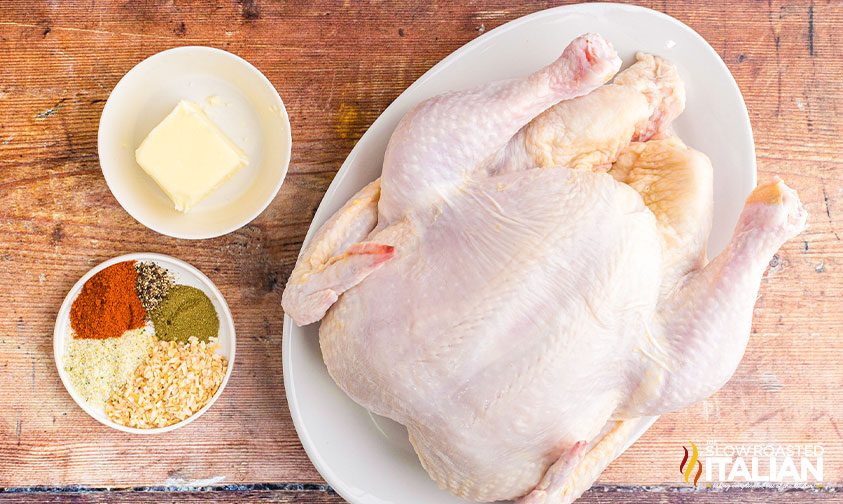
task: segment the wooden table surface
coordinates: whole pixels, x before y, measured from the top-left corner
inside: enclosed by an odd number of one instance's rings
[[[280,296],[313,214],[331,180],[357,139],[397,95],[440,59],[482,33],[520,16],[552,5],[546,2],[505,2],[405,4],[348,2],[301,3],[260,0],[8,2],[0,4],[0,413],[0,501],[37,502],[71,498],[96,502],[115,498],[105,488],[131,488],[124,500],[340,502],[309,462],[294,431],[282,386]],[[843,113],[843,5],[839,2],[664,2],[644,2],[677,18],[704,35],[728,65],[744,94],[755,133],[760,180],[778,173],[799,192],[810,214],[809,229],[778,252],[762,282],[749,348],[735,376],[720,393],[684,411],[664,416],[645,436],[608,469],[583,502],[843,502],[837,492],[843,482],[842,304],[843,134],[838,114]],[[238,53],[262,70],[284,98],[292,122],[294,145],[289,174],[280,194],[260,217],[239,231],[219,238],[194,242],[168,238],[146,229],[121,209],[104,182],[97,160],[97,121],[111,89],[126,71],[150,54],[179,45],[210,45]],[[87,269],[112,256],[141,251],[169,253],[192,263],[212,277],[231,305],[239,336],[236,369],[222,398],[202,419],[173,433],[150,437],[134,437],[100,426],[74,404],[58,378],[52,355],[52,330],[57,309],[69,288]],[[811,491],[686,492],[677,471],[683,448],[690,441],[728,443],[819,443],[825,448],[824,481]],[[173,494],[193,487],[203,492]]]

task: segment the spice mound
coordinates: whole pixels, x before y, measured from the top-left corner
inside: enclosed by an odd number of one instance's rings
[[[155,328],[156,335],[162,340],[171,341],[187,342],[191,337],[195,337],[202,341],[207,341],[218,334],[219,326],[219,320],[215,309],[211,301],[201,290],[194,287],[183,285],[177,285],[170,290],[157,309],[153,310],[150,315]]]
[[[146,313],[136,293],[137,272],[133,262],[121,262],[108,267],[97,273],[85,283],[80,293],[72,304],[70,314],[71,326],[77,338],[90,339],[99,339],[120,337],[125,331],[142,327],[145,323]]]
[[[120,425],[145,429],[169,426],[187,419],[208,404],[220,387],[228,369],[228,360],[219,353],[219,318],[212,302],[201,289],[177,283],[173,272],[154,262],[125,261],[105,268],[87,281],[70,308],[71,335],[62,360],[71,385],[91,405],[105,410],[106,415]]]
[[[147,312],[152,312],[159,304],[169,292],[175,283],[173,274],[165,268],[153,262],[145,261],[136,264],[137,276],[136,288],[138,296],[143,306]]]
[[[147,357],[154,343],[153,335],[145,327],[128,331],[118,338],[98,339],[71,339],[64,360],[64,367],[70,378],[76,391],[87,401],[102,407],[113,391],[128,382],[135,370]]]
[[[218,347],[215,337],[209,344],[192,336],[187,343],[171,341],[159,341],[155,344],[149,357],[135,372],[132,380],[114,393],[106,404],[106,414],[114,421],[122,425],[138,428],[159,428],[177,423],[188,418],[198,411],[213,397],[223,380],[228,364],[226,359],[215,352]]]

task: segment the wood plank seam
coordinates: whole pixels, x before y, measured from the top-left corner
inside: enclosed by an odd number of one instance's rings
[[[254,484],[236,484],[212,486],[151,486],[129,487],[90,487],[77,485],[63,486],[37,486],[0,488],[0,494],[83,494],[104,493],[113,494],[137,492],[152,493],[240,492],[265,491],[294,492],[309,492],[336,495],[336,491],[327,484],[301,483],[258,483]],[[686,486],[654,485],[594,485],[586,493],[733,493],[793,493],[830,494],[843,492],[843,485],[794,485],[786,484],[780,485],[771,484],[752,488],[727,486],[710,488],[696,489]]]
[[[329,485],[313,483],[256,483],[254,484],[236,484],[201,486],[181,485],[122,487],[92,487],[79,485],[59,486],[40,486],[10,487],[0,488],[0,494],[78,494],[101,493],[123,493],[136,492],[159,493],[208,492],[236,492],[259,491],[306,492],[315,492],[329,494],[337,494]]]

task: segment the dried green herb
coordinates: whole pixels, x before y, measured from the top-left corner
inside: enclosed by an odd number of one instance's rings
[[[194,335],[201,341],[207,342],[210,338],[218,336],[219,326],[219,319],[211,301],[204,292],[197,288],[184,285],[177,285],[172,287],[156,309],[149,313],[157,336],[162,340],[186,342]]]

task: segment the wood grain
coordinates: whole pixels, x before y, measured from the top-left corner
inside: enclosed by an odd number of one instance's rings
[[[385,107],[424,71],[464,43],[516,17],[550,6],[548,2],[409,3],[225,1],[2,2],[0,15],[0,249],[0,487],[81,485],[94,486],[178,485],[203,480],[219,483],[322,482],[299,445],[285,402],[280,357],[282,318],[279,297],[317,204],[351,147]],[[755,132],[760,180],[778,173],[799,192],[811,215],[809,230],[780,250],[764,279],[756,310],[752,338],[740,369],[729,384],[709,400],[663,418],[601,477],[603,484],[678,484],[677,466],[686,443],[821,443],[825,449],[825,485],[843,484],[841,328],[843,175],[840,111],[843,92],[841,48],[843,8],[839,2],[688,2],[642,2],[690,25],[710,42],[730,68],[744,95]],[[113,200],[98,168],[96,144],[98,118],[111,87],[138,61],[165,48],[193,44],[211,45],[240,54],[263,71],[286,100],[295,142],[289,176],[279,196],[257,220],[239,231],[219,238],[191,243],[160,236],[138,224]],[[174,433],[142,439],[104,429],[76,407],[61,385],[52,360],[52,329],[56,312],[68,288],[91,266],[115,255],[140,251],[171,253],[199,267],[217,283],[232,308],[239,337],[236,368],[224,397],[199,421]],[[721,502],[719,495],[667,493],[649,501],[651,494],[588,494],[584,502]],[[335,496],[270,492],[244,495],[250,499],[283,502],[340,502]],[[743,502],[788,502],[778,494],[754,493],[740,497]],[[808,503],[828,498],[830,494],[803,494]],[[209,500],[214,493],[191,495],[190,500]],[[129,498],[140,502],[151,497],[140,493]],[[107,497],[78,495],[80,501]],[[33,502],[53,496],[25,496]]]
[[[58,503],[71,501],[75,503],[108,503],[118,501],[122,503],[230,503],[259,502],[309,504],[329,504],[347,502],[335,493],[312,491],[290,491],[266,490],[264,491],[217,491],[195,492],[87,492],[83,493],[63,492],[41,492],[29,494],[0,494],[0,504],[12,503],[29,504],[37,504]]]
[[[45,504],[71,501],[75,503],[106,503],[118,501],[124,503],[229,503],[259,502],[310,504],[330,504],[347,502],[336,494],[324,492],[301,492],[270,490],[257,491],[233,491],[179,492],[116,492],[74,493],[70,492],[26,494],[0,494],[0,504],[12,503],[19,504]],[[581,504],[721,504],[725,502],[748,504],[790,504],[794,502],[794,494],[768,491],[712,493],[628,491],[615,491],[609,492],[589,491],[576,503]],[[800,503],[843,503],[843,496],[832,493],[800,493],[798,498]]]

